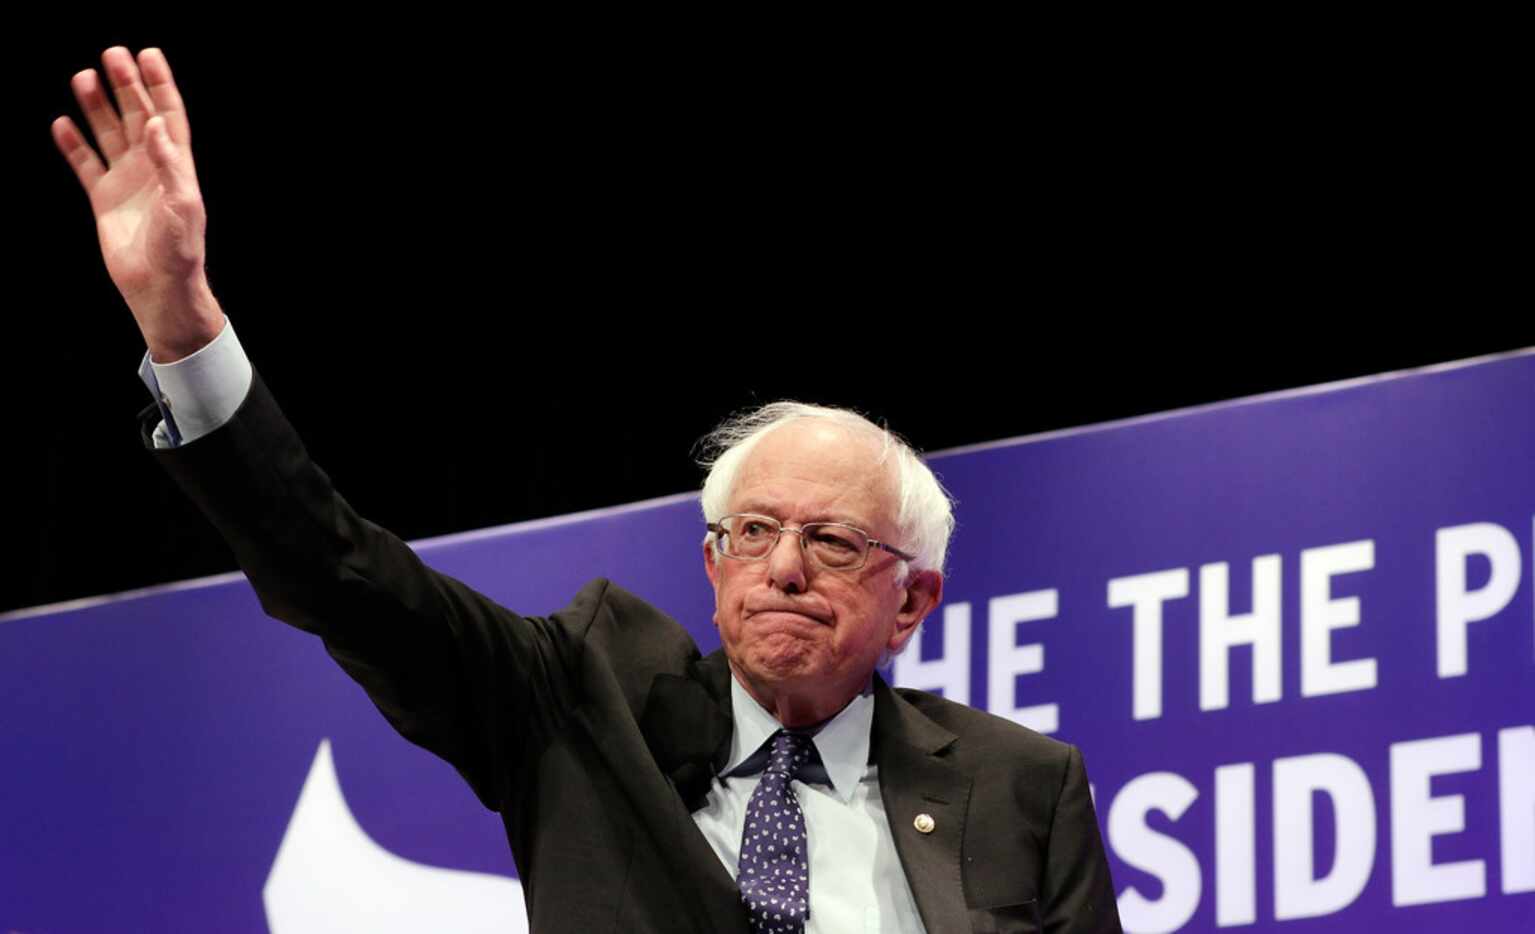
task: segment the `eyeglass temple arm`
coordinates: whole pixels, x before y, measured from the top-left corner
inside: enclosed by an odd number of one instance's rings
[[[916,556],[909,554],[890,545],[873,539],[869,539],[869,546],[879,548],[901,559],[909,562],[914,561]]]

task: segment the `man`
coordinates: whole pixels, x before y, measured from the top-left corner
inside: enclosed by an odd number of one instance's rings
[[[1114,897],[1079,752],[998,718],[918,692],[891,690],[874,671],[882,659],[902,649],[940,599],[951,506],[930,472],[902,442],[850,412],[778,403],[723,427],[703,498],[708,530],[703,549],[723,651],[703,659],[683,630],[661,612],[602,580],[586,586],[568,608],[548,618],[522,618],[422,564],[402,542],[357,516],[313,463],[240,349],[203,272],[205,214],[189,149],[189,126],[164,55],[113,48],[102,55],[117,110],[93,70],[76,75],[72,84],[106,165],[67,116],[54,122],[54,138],[90,197],[108,270],[136,318],[149,350],[144,372],[158,399],[145,420],[146,438],[169,471],[223,533],[270,614],[316,634],[404,736],[449,760],[505,824],[536,931],[1118,931]]]

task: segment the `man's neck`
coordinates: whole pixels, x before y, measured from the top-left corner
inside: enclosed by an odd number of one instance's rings
[[[808,729],[822,724],[836,716],[856,697],[868,691],[872,684],[872,674],[860,685],[844,691],[799,692],[754,683],[750,678],[744,676],[731,664],[732,675],[742,688],[786,729]]]

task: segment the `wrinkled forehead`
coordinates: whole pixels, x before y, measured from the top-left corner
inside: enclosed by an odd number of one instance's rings
[[[884,437],[875,429],[866,430],[821,419],[806,418],[791,420],[765,434],[748,453],[735,480],[730,499],[733,509],[744,508],[764,497],[785,499],[791,505],[814,510],[818,506],[847,509],[849,516],[893,526],[896,518],[896,484],[893,458],[885,456]]]

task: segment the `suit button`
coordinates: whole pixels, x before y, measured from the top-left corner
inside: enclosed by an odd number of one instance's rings
[[[935,822],[931,815],[924,813],[920,813],[914,820],[913,825],[918,832],[924,834],[930,834],[935,828]]]

